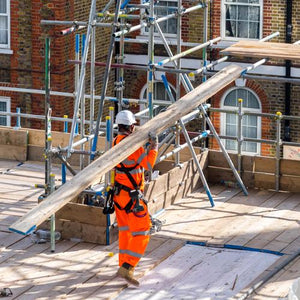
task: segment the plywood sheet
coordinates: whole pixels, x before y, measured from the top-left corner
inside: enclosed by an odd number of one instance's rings
[[[186,245],[167,259],[142,279],[139,289],[126,289],[118,296],[118,300],[141,299],[228,299],[233,296],[242,289],[273,263],[277,260],[278,256],[256,252],[203,247],[191,245]]]
[[[251,41],[239,41],[239,42],[221,51],[221,54],[234,56],[245,57],[253,57],[262,58],[277,59],[300,60],[300,45],[289,44],[283,43],[265,42]]]

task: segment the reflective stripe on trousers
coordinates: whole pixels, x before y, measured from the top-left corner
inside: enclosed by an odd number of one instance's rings
[[[149,242],[150,237],[149,233],[150,231],[151,223],[147,208],[147,207],[141,200],[140,204],[144,206],[145,210],[139,213],[141,215],[145,214],[146,209],[147,214],[143,217],[139,217],[132,213],[127,214],[124,210],[121,210],[116,207],[116,215],[119,228],[119,264],[120,266],[125,262],[135,267],[143,255]],[[121,190],[119,195],[115,195],[114,200],[118,202],[122,208],[125,204],[126,206],[126,201],[129,201],[128,192]]]

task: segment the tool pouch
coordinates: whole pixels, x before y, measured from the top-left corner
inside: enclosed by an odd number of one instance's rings
[[[129,193],[131,199],[133,204],[134,204],[133,209],[132,207],[131,211],[136,213],[139,212],[144,211],[144,205],[143,207],[140,203],[140,200],[143,200],[143,195],[141,191],[139,190],[131,190]]]

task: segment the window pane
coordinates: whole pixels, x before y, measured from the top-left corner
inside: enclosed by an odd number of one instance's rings
[[[259,37],[259,23],[251,23],[250,21],[249,26],[249,38],[254,39],[258,39]]]
[[[250,108],[254,108],[259,109],[259,107],[260,109],[259,104],[254,94],[249,92],[248,93],[248,100],[247,107]]]
[[[238,9],[238,18],[241,22],[242,20],[247,21],[248,19],[248,6],[239,6]]]
[[[230,140],[226,140],[225,146],[227,150],[237,150],[237,142],[235,141]]]
[[[3,126],[7,126],[7,117],[5,116],[0,116],[0,125]],[[6,112],[7,110],[7,102],[0,102],[0,111]]]
[[[248,13],[248,17],[250,21],[254,21],[258,22],[259,20],[260,15],[259,11],[259,7],[251,7],[250,5]]]
[[[257,137],[257,128],[255,127],[247,127],[243,126],[242,130],[242,134],[244,137],[255,138]]]
[[[252,115],[248,115],[247,117],[246,115],[247,124],[250,126],[255,126],[256,128],[257,124],[257,117]]]
[[[229,136],[236,136],[237,134],[237,116],[233,114],[227,113],[226,116],[226,132],[225,134]]]
[[[237,20],[236,11],[236,6],[232,5],[227,5],[226,8],[226,36],[236,36],[236,18]]]
[[[3,126],[7,126],[7,118],[4,116],[0,116],[0,125]]]
[[[226,96],[225,102],[224,100],[224,105],[229,106],[235,106],[237,105],[237,101],[236,90],[235,90],[231,92]]]
[[[242,151],[257,153],[257,144],[253,142],[244,142],[242,145]]]
[[[247,97],[248,91],[245,89],[238,89],[236,90],[237,92],[237,98],[239,99],[241,98],[243,100],[242,105],[244,108],[247,102]]]
[[[249,26],[248,22],[244,21],[239,21],[237,25],[238,29],[237,27],[237,37],[242,38],[248,38],[249,36],[248,32],[249,30]]]
[[[0,16],[0,44],[7,44],[8,42],[8,32],[7,17],[3,16]]]
[[[0,111],[6,112],[7,110],[7,103],[5,102],[0,102]]]
[[[6,4],[7,0],[0,0],[0,13],[7,13],[7,8]]]

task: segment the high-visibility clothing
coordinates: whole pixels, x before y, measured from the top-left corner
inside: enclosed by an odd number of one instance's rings
[[[119,229],[119,265],[121,266],[125,262],[135,267],[144,253],[148,244],[150,237],[150,231],[151,223],[147,206],[143,201],[140,201],[140,205],[144,207],[143,211],[136,213],[132,212],[128,213],[123,209],[119,209],[125,207],[131,199],[127,190],[121,189],[118,195],[114,195],[114,202],[116,202],[115,209],[117,221]],[[121,163],[129,170],[133,167],[136,167],[130,171],[130,173],[142,192],[144,189],[144,169],[151,170],[154,165],[157,155],[157,150],[150,150],[147,154],[142,146]],[[116,169],[115,178],[115,182],[130,188],[131,189],[135,189],[135,188],[124,171]],[[114,144],[118,143],[127,136],[122,135],[118,135],[114,140]],[[122,166],[118,165],[117,168]]]

